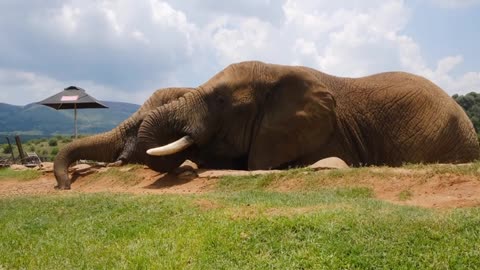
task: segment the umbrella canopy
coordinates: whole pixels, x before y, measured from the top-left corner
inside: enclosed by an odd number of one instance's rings
[[[76,139],[77,137],[77,109],[98,108],[109,108],[91,96],[87,94],[85,90],[81,88],[75,86],[71,86],[66,88],[61,92],[37,103],[43,105],[48,106],[57,110],[66,109],[74,109],[74,133]]]
[[[91,96],[87,94],[85,90],[81,88],[75,86],[71,86],[66,88],[63,91],[37,103],[39,104],[51,107],[57,110],[66,109],[71,109],[102,108],[109,108]]]

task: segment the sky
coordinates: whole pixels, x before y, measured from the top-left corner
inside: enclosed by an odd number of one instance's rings
[[[24,105],[44,99],[71,85],[82,87],[99,100],[118,101],[141,104],[157,89],[167,87],[194,87],[201,84],[231,63],[255,60],[278,64],[308,66],[332,75],[356,77],[387,71],[405,71],[427,77],[450,94],[465,94],[472,91],[480,92],[480,0],[357,0],[246,0],[238,1],[214,0],[0,0],[0,103]]]

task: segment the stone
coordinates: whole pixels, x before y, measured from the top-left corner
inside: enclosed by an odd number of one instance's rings
[[[73,166],[70,169],[75,172],[78,172],[90,170],[93,167],[87,164],[78,164]]]
[[[37,169],[43,172],[53,172],[54,168],[54,166],[53,162],[42,162],[39,168]]]
[[[196,178],[198,176],[196,172],[193,170],[186,170],[177,174],[177,177],[180,179],[184,180],[188,180]]]
[[[336,169],[345,169],[350,167],[341,159],[337,157],[327,157],[329,158],[322,159],[313,164],[309,166],[308,167],[315,170]]]
[[[193,169],[193,170],[197,170],[198,169],[198,165],[195,163],[189,160],[187,160],[178,167],[189,167]]]

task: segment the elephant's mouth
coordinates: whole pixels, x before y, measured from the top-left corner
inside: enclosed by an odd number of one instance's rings
[[[194,140],[189,136],[187,135],[171,143],[159,147],[151,148],[146,151],[147,154],[153,156],[162,156],[171,155],[182,151],[194,144]]]

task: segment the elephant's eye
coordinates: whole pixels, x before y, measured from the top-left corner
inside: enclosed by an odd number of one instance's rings
[[[216,100],[218,105],[219,105],[223,106],[226,102],[225,97],[221,96],[217,96]]]

